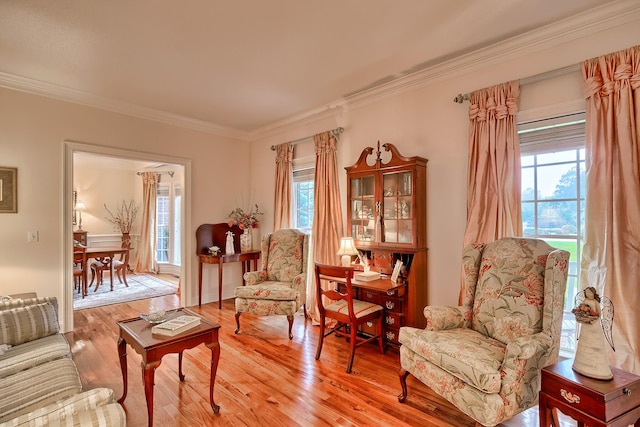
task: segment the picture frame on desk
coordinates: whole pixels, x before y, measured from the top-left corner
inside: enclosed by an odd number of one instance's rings
[[[391,278],[390,278],[393,283],[397,282],[403,263],[401,260],[397,260],[392,273]]]

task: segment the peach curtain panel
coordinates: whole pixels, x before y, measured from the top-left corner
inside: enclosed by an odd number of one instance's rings
[[[519,82],[513,81],[476,91],[471,94],[469,113],[470,125],[467,197],[467,224],[464,237],[464,245],[480,242],[490,242],[503,237],[522,236],[521,187],[520,176],[521,170],[519,140],[517,133],[516,115],[518,110],[519,94]]]
[[[157,265],[155,257],[155,226],[156,204],[157,188],[159,177],[158,173],[144,172],[141,175],[143,183],[143,201],[141,221],[141,228],[139,246],[135,263],[134,272],[139,273],[151,272],[153,273],[157,272]]]
[[[343,235],[343,228],[342,209],[338,178],[336,146],[338,140],[329,132],[314,135],[314,141],[316,156],[316,161],[314,183],[314,212],[310,256],[311,260],[327,264],[339,265],[338,249],[340,239]],[[319,322],[319,314],[317,305],[315,276],[312,274],[313,279],[309,281],[307,296],[308,306],[311,317],[315,322]],[[314,273],[312,268],[310,273]]]
[[[293,169],[292,163],[293,161],[293,152],[294,146],[290,143],[284,143],[276,146],[276,162],[275,181],[274,204],[274,225],[273,230],[276,231],[282,228],[289,228],[291,217],[291,193]]]
[[[585,61],[581,64],[586,102],[586,182],[587,200],[585,210],[585,239],[581,264],[581,287],[595,286],[598,292],[609,297],[615,306],[613,333],[615,353],[607,349],[611,365],[640,375],[640,286],[638,281],[640,276],[640,59],[640,45],[632,48]]]

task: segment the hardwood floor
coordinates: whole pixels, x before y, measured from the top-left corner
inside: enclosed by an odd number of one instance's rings
[[[221,406],[220,414],[214,415],[208,403],[210,351],[202,345],[184,353],[183,371],[186,376],[184,383],[179,381],[177,371],[177,355],[165,356],[155,375],[154,425],[159,426],[447,426],[463,427],[475,425],[473,421],[412,377],[408,377],[409,396],[403,405],[396,400],[401,388],[398,379],[399,357],[397,352],[388,350],[383,356],[375,345],[359,347],[356,354],[352,374],[345,374],[348,352],[345,340],[331,335],[325,340],[320,361],[314,360],[319,329],[299,315],[295,317],[292,342],[287,337],[287,321],[285,316],[260,317],[246,314],[241,317],[241,332],[236,336],[233,300],[225,300],[221,311],[215,303],[192,307],[193,311],[221,324],[220,335],[221,353],[214,394],[216,403]],[[85,389],[97,387],[111,387],[119,399],[122,393],[122,382],[117,350],[117,322],[149,311],[150,304],[167,309],[178,307],[180,301],[176,295],[162,297],[78,311],[74,313],[75,331],[66,334]],[[128,346],[129,389],[124,405],[129,427],[147,426],[146,405],[140,367],[141,357]],[[537,406],[504,423],[503,427],[538,426],[538,419]]]

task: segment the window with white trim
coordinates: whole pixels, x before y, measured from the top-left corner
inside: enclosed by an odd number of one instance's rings
[[[569,273],[565,298],[561,343],[561,353],[566,354],[575,353],[575,319],[571,313],[574,297],[579,287],[580,263],[584,234],[585,180],[585,126],[584,113],[581,113],[527,123],[519,124],[518,129],[521,151],[521,184],[523,231],[525,237],[541,238],[552,246],[570,251]]]
[[[160,264],[164,263],[179,266],[181,262],[180,252],[181,244],[180,228],[181,220],[181,187],[178,185],[166,184],[160,184],[157,189],[156,202],[156,261]]]
[[[315,169],[311,168],[293,171],[292,206],[292,226],[305,232],[310,235],[312,231],[314,212],[314,181]]]

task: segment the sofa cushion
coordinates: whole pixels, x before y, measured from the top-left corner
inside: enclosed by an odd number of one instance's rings
[[[107,388],[97,388],[83,392],[62,400],[45,406],[10,420],[3,427],[59,425],[78,427],[85,426],[126,426],[126,418],[123,410],[120,405],[116,403],[112,390]]]
[[[14,308],[9,310],[0,311],[0,344],[6,344],[14,346],[48,336],[59,332],[59,326],[55,309],[51,303],[47,302],[45,303]]]
[[[285,283],[273,281],[268,281],[250,286],[243,286],[235,288],[235,296],[238,297],[252,299],[252,298],[272,300],[283,300],[287,301],[292,300],[296,300],[298,294],[296,290],[291,287],[291,283]]]
[[[399,341],[420,356],[468,384],[487,393],[499,393],[501,385],[501,368],[507,347],[499,341],[485,336],[473,330],[464,328],[433,332],[409,327],[400,327]]]
[[[10,309],[49,302],[54,306],[56,312],[57,314],[58,308],[57,299],[54,297],[35,297],[31,298],[15,298],[4,300],[0,300],[0,311],[10,310]]]
[[[70,348],[64,336],[60,334],[55,334],[43,338],[18,345],[12,347],[0,356],[0,379],[29,368],[60,358],[70,356]]]
[[[62,358],[48,362],[0,379],[0,389],[2,393],[0,397],[0,423],[27,413],[36,409],[69,397],[80,392],[82,388],[78,372],[72,360],[67,358]]]

